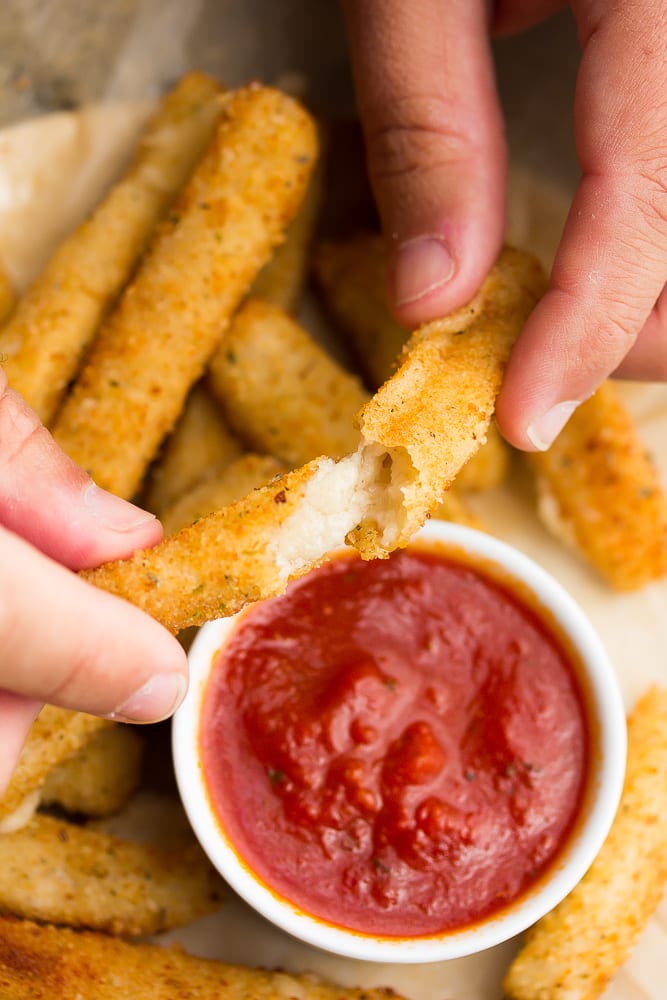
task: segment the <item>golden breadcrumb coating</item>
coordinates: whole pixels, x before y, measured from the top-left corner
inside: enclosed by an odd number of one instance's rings
[[[136,728],[128,725],[115,724],[110,728],[105,728],[91,738],[83,748],[56,767],[48,774],[41,791],[40,801],[44,806],[55,805],[70,813],[94,817],[108,816],[120,810],[127,802],[140,784],[143,742]]]
[[[50,423],[104,315],[127,282],[158,221],[177,194],[208,145],[220,111],[221,87],[216,81],[198,72],[184,76],[167,96],[147,126],[130,167],[89,218],[70,235],[56,251],[43,272],[23,296],[10,321],[0,333],[0,353],[10,385],[22,394],[44,423]]]
[[[0,920],[0,995],[3,1000],[53,1000],[57,997],[87,1000],[185,1000],[392,1000],[402,1000],[393,990],[380,988],[355,989],[335,986],[309,974],[294,974],[241,967],[188,955],[178,948],[166,948],[146,943],[132,943],[92,932],[79,932],[6,918]]]
[[[369,397],[359,379],[343,368],[293,319],[283,309],[252,298],[237,313],[222,343],[212,357],[209,367],[209,383],[231,426],[251,449],[279,456],[291,466],[300,465],[322,455],[337,458],[357,448],[360,436],[353,418]]]
[[[630,414],[620,399],[612,383],[607,382],[587,401],[579,406],[548,451],[529,454],[526,458],[537,475],[539,498],[538,508],[545,523],[562,541],[569,542],[618,590],[636,589],[667,573],[667,500],[657,469],[640,438]]]
[[[104,488],[127,499],[138,491],[148,466],[164,437],[173,429],[192,385],[198,380],[241,299],[299,207],[316,155],[316,131],[312,119],[295,101],[269,88],[251,85],[227,96],[213,141],[159,230],[135,277],[95,339],[86,364],[54,425],[54,436],[63,449]]]
[[[10,818],[30,796],[35,807],[38,803],[40,791],[51,771],[64,761],[76,753],[101,730],[113,726],[113,722],[93,716],[47,705],[41,711],[31,728],[18,763],[7,788],[0,798],[0,830],[13,826]],[[24,818],[29,819],[29,810]]]
[[[219,908],[224,886],[194,839],[172,851],[128,841],[42,814],[36,814],[27,826],[15,832],[0,835],[0,912],[75,927],[86,927],[121,935],[139,935],[156,933],[190,922]]]
[[[108,564],[82,574],[89,581],[133,602],[174,631],[238,611],[248,603],[283,592],[289,580],[313,568],[347,540],[367,558],[383,556],[406,543],[429,515],[435,512],[459,469],[485,438],[505,365],[513,342],[547,281],[538,263],[532,257],[507,248],[473,302],[450,317],[421,327],[408,344],[399,371],[359,412],[362,442],[357,451],[336,462],[328,458],[317,459],[171,536],[152,549],[137,552],[128,560]]]
[[[510,1000],[593,1000],[601,996],[608,982],[628,957],[644,926],[662,898],[667,879],[667,691],[653,687],[642,696],[629,718],[627,771],[620,806],[607,839],[589,871],[566,899],[528,931],[524,946],[507,973],[504,985]]]
[[[243,446],[228,426],[219,407],[205,386],[200,382],[195,385],[190,392],[172,434],[166,440],[156,461],[150,471],[149,483],[142,499],[142,505],[159,517],[183,495],[193,488],[202,477],[239,457],[243,451]]]
[[[265,484],[286,470],[284,464],[272,456],[246,453],[218,470],[213,470],[186,493],[179,497],[175,503],[162,514],[162,522],[165,534],[171,534],[207,515],[244,497],[253,490]]]

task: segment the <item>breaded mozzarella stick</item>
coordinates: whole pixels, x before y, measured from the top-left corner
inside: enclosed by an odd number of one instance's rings
[[[138,491],[150,461],[176,422],[190,387],[199,379],[232,314],[299,207],[316,155],[316,131],[312,119],[295,101],[271,89],[251,85],[227,96],[213,141],[157,235],[132,284],[126,290],[114,312],[100,330],[82,372],[56,421],[53,434],[60,446],[104,488],[128,499]]]
[[[20,392],[46,425],[51,422],[69,384],[78,371],[83,355],[109,307],[127,282],[156,225],[189,176],[210,141],[220,111],[221,87],[216,81],[198,72],[186,75],[165,98],[148,125],[126,175],[112,189],[91,216],[60,245],[43,272],[23,296],[8,324],[0,332],[0,350],[10,386]]]
[[[137,604],[173,631],[236,612],[250,602],[283,592],[289,580],[320,564],[332,550],[347,542],[368,558],[384,556],[397,547],[404,546],[441,501],[459,469],[484,440],[511,347],[526,318],[545,288],[546,280],[539,263],[529,255],[506,248],[476,297],[467,306],[448,317],[425,325],[412,336],[397,374],[362,408],[359,418],[363,438],[358,449],[338,462],[322,457],[276,480],[242,500],[203,519],[150,549],[83,574],[89,581]]]

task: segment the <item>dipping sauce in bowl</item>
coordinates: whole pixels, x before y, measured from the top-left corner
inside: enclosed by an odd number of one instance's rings
[[[257,906],[273,920],[282,907],[297,923],[287,929],[319,945],[361,957],[416,961],[474,951],[511,935],[532,921],[536,906],[550,907],[576,883],[600,846],[616,807],[623,772],[624,722],[622,705],[602,650],[594,648],[610,698],[615,750],[610,762],[601,746],[609,737],[590,675],[591,654],[560,620],[558,611],[498,557],[507,547],[477,532],[433,523],[408,547],[386,560],[367,562],[345,553],[291,585],[283,597],[260,603],[223,624],[204,676],[192,675],[197,699],[196,752],[208,821],[202,837],[200,805],[183,799],[206,851],[231,883]],[[233,859],[234,872],[220,863],[219,844]],[[192,789],[176,751],[177,777]]]

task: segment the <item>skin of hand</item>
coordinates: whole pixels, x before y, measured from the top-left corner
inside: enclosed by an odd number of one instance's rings
[[[512,354],[496,409],[499,427],[509,442],[526,451],[547,449],[573,412],[610,375],[659,381],[667,380],[667,7],[662,0],[571,0],[581,47],[574,111],[575,136],[581,174],[554,263],[549,289],[527,322]],[[343,0],[360,114],[365,136],[369,171],[388,246],[390,296],[397,318],[410,328],[462,306],[478,288],[498,253],[504,232],[506,156],[502,116],[496,93],[489,39],[492,33],[505,34],[525,29],[567,5],[557,0],[426,0]]]
[[[171,715],[186,691],[186,659],[182,647],[164,628],[134,607],[85,583],[73,571],[96,566],[107,560],[127,557],[136,549],[158,543],[163,532],[155,517],[97,487],[61,450],[20,396],[10,388],[0,367],[0,649],[0,729],[3,753],[0,757],[0,795],[9,780],[32,721],[43,702],[126,721],[151,722]]]

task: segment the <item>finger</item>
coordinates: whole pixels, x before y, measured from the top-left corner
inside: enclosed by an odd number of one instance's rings
[[[97,487],[84,472],[62,452],[34,413],[17,393],[7,387],[6,378],[0,367],[0,523],[28,540],[50,556],[74,569],[96,566],[103,562],[127,556],[138,548],[151,546],[161,539],[161,525],[152,515]]]
[[[348,0],[344,2],[359,108],[365,135],[369,170],[388,246],[390,296],[398,317],[407,326],[414,326],[459,306],[476,292],[498,252],[504,228],[505,145],[489,47],[486,0],[424,0],[417,5],[395,0]]]
[[[0,527],[0,688],[63,707],[140,722],[156,721],[171,714],[186,690],[186,661],[182,647],[165,629],[138,609],[113,596],[91,586],[65,568],[45,557],[22,539]]]
[[[0,798],[5,791],[20,755],[30,728],[41,707],[40,702],[0,689],[0,732],[2,736],[2,753],[0,757]]]
[[[667,381],[667,290],[664,289],[656,305],[638,336],[631,350],[614,372],[614,376],[629,379],[652,381]]]
[[[531,449],[548,447],[571,414],[625,358],[658,299],[667,279],[667,177],[664,145],[667,132],[667,65],[662,57],[667,40],[667,9],[643,0],[632,5],[631,14],[623,6],[589,2],[574,4],[584,47],[575,108],[576,138],[583,176],[572,205],[554,265],[550,289],[529,319],[512,355],[498,403],[497,416],[502,433],[517,447]]]

